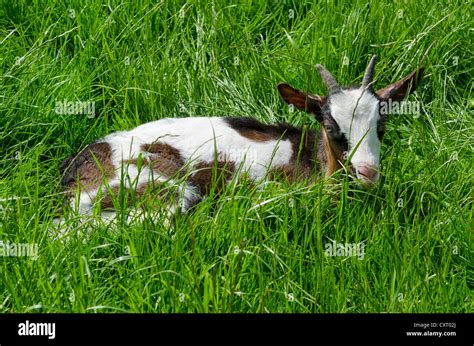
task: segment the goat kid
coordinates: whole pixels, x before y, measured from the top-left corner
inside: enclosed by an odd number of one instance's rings
[[[380,155],[381,141],[385,131],[386,114],[380,114],[381,101],[399,101],[417,88],[423,73],[423,68],[417,69],[404,78],[377,91],[373,90],[373,78],[376,59],[374,55],[368,64],[361,87],[341,88],[330,72],[318,64],[317,68],[329,91],[328,96],[316,96],[298,90],[287,84],[278,84],[278,91],[287,103],[314,116],[321,125],[319,133],[286,125],[266,125],[250,118],[216,117],[166,118],[141,125],[129,131],[115,132],[88,146],[76,156],[66,159],[61,166],[62,182],[66,189],[70,205],[82,214],[90,214],[98,202],[103,211],[114,207],[114,198],[118,196],[121,189],[132,190],[138,196],[150,194],[159,199],[166,184],[178,184],[178,193],[167,200],[171,214],[177,209],[185,212],[209,193],[212,186],[213,177],[225,182],[244,173],[253,181],[271,179],[279,175],[291,180],[303,179],[319,171],[328,177],[344,166],[349,157],[351,172],[367,189],[376,184],[380,176]]]

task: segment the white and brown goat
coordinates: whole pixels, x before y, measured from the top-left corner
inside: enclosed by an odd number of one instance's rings
[[[210,190],[217,174],[221,181],[229,181],[236,175],[244,173],[253,181],[271,179],[277,173],[291,180],[301,179],[320,172],[327,177],[344,166],[346,159],[350,158],[350,172],[367,188],[379,181],[381,139],[384,135],[386,115],[380,113],[380,101],[399,101],[416,88],[421,78],[423,69],[417,69],[404,78],[377,91],[373,90],[373,79],[375,60],[374,55],[367,67],[361,87],[341,88],[329,71],[319,64],[317,68],[329,91],[328,96],[317,96],[305,93],[285,84],[278,84],[278,89],[285,102],[313,115],[322,126],[319,133],[286,125],[267,125],[250,118],[213,117],[166,118],[141,125],[129,131],[115,132],[88,146],[77,155],[69,158],[62,165],[62,182],[69,193],[70,204],[83,214],[89,214],[97,202],[104,208],[114,208],[112,194],[118,195],[121,189],[132,190],[138,195],[150,194],[158,198],[164,183],[178,182],[180,194],[171,199],[165,199],[171,212],[178,208],[184,211],[199,202]]]

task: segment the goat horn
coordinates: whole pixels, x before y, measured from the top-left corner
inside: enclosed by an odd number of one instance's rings
[[[362,88],[367,88],[368,86],[371,90],[372,89],[372,85],[371,84],[373,80],[374,75],[374,71],[376,60],[376,55],[373,55],[366,69],[363,80],[362,84]]]
[[[341,89],[340,87],[331,73],[323,66],[317,63],[316,67],[318,70],[323,80],[327,86],[329,90],[330,93],[334,93],[340,91]]]

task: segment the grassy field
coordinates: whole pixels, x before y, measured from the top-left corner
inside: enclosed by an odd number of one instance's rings
[[[38,257],[0,257],[0,312],[473,312],[472,232],[473,228],[472,198],[474,125],[472,4],[468,1],[346,1],[313,3],[308,1],[245,1],[231,6],[227,1],[110,1],[104,4],[76,1],[68,5],[61,1],[0,1],[0,195],[1,199],[0,242],[38,244]],[[366,193],[342,176],[332,186],[321,180],[291,185],[281,181],[261,186],[240,185],[227,188],[219,197],[204,200],[192,214],[177,216],[169,225],[157,219],[129,225],[121,221],[116,228],[102,224],[82,225],[69,221],[75,232],[65,240],[54,239],[48,230],[61,203],[59,166],[62,160],[103,135],[165,117],[235,115],[252,117],[268,123],[281,122],[319,127],[308,115],[290,109],[278,96],[275,85],[283,81],[320,95],[326,92],[314,65],[322,62],[342,84],[359,84],[370,55],[378,54],[376,77],[379,88],[399,79],[417,67],[428,47],[432,46],[423,62],[427,73],[421,87],[409,100],[420,104],[419,115],[391,115],[382,149],[382,180],[378,187]],[[364,244],[364,258],[325,255],[325,246],[330,242]],[[58,114],[56,107],[60,101],[94,102],[94,114]]]

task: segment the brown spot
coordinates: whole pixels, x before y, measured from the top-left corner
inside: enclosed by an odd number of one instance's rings
[[[146,158],[126,160],[124,164],[134,165],[141,168],[141,167],[146,166],[152,170],[160,176],[172,177],[177,176],[181,177],[184,173],[182,169],[183,165],[176,162],[176,161],[155,155],[155,156],[151,158],[151,161]]]
[[[272,135],[271,134],[254,130],[243,129],[239,131],[240,135],[249,139],[256,142],[263,142],[277,139],[279,138],[276,138]]]
[[[181,170],[183,164],[179,164],[174,161],[166,159],[162,159],[158,158],[157,159],[152,161],[152,166],[154,171],[158,173],[169,177],[178,175],[181,176],[185,173]],[[178,174],[181,173],[183,174]]]
[[[153,154],[177,163],[182,165],[183,161],[179,150],[165,143],[156,142],[154,143],[141,145],[141,149],[146,152]]]
[[[138,166],[139,164],[142,166],[146,166],[150,165],[150,161],[145,157],[140,157],[140,159],[137,158],[126,160],[123,161],[123,164],[127,165],[133,165]]]
[[[316,144],[314,131],[309,130],[306,126],[297,134],[292,134],[289,138],[292,143],[293,153],[291,163],[290,162],[291,169],[286,169],[287,171],[293,173],[288,177],[291,179],[300,179],[308,177],[317,167],[315,151],[315,146]]]
[[[101,208],[106,209],[112,209],[114,208],[112,196],[107,192],[105,192],[100,202],[101,204]],[[114,198],[116,201],[119,197],[119,186],[115,185],[117,186],[112,186],[110,189],[111,193],[114,195]]]
[[[203,195],[209,193],[212,189],[214,181],[215,183],[215,192],[218,193],[224,188],[226,184],[232,177],[235,170],[235,163],[232,161],[217,161],[213,162],[199,162],[194,166],[193,171],[189,178],[189,181],[198,188]]]
[[[345,161],[344,157],[344,153],[345,149],[342,143],[335,141],[330,139],[325,129],[323,128],[320,133],[319,143],[319,147],[318,156],[323,165],[325,169],[325,175],[330,176],[336,171],[342,168]]]
[[[160,143],[156,142],[151,144],[143,144],[141,147],[142,150],[151,154],[150,157],[150,161],[144,159],[143,162],[144,164],[151,165],[152,169],[157,173],[170,177],[178,174],[179,173],[185,173],[181,171],[184,163],[179,150],[165,143]],[[130,163],[137,164],[137,160],[130,160]]]
[[[104,142],[90,144],[77,155],[77,156],[66,159],[62,164],[60,168],[62,172],[62,184],[70,189],[76,189],[79,181],[81,188],[89,190],[98,188],[102,182],[104,177],[110,180],[115,176],[115,168],[112,162],[112,153],[110,145]]]
[[[228,117],[223,120],[233,129],[237,131],[240,135],[256,142],[263,142],[267,141],[274,140],[286,139],[289,134],[294,133],[297,129],[288,125],[283,124],[275,125],[268,125],[261,123],[256,120],[251,118],[241,117]]]
[[[298,133],[291,133],[288,137],[292,144],[293,153],[288,164],[277,166],[270,170],[270,177],[276,178],[277,177],[286,179],[291,182],[305,179],[311,176],[317,165],[315,154],[315,133],[303,127]]]

